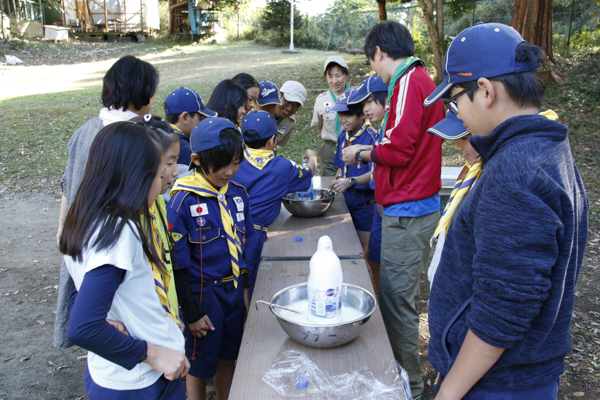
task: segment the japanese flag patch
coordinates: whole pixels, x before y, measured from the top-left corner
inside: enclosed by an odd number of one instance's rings
[[[332,105],[330,102],[324,102],[323,107],[324,105],[324,111],[325,113],[329,113],[331,109]]]
[[[203,215],[208,215],[208,208],[206,203],[200,203],[202,204],[192,205],[190,207],[190,212],[192,217],[197,217]]]

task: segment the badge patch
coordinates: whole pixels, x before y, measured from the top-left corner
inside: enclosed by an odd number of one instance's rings
[[[169,221],[168,223],[168,230],[174,229],[172,228],[174,227]]]
[[[241,197],[237,196],[238,197],[234,197],[233,200],[235,202],[236,206],[238,212],[242,212],[244,209],[244,203]]]
[[[285,134],[286,130],[287,130],[287,126],[281,126],[280,128],[279,126],[279,131],[281,134]]]
[[[200,203],[202,204],[192,205],[190,207],[190,212],[192,217],[197,217],[203,215],[208,215],[208,208],[206,203]]]
[[[325,102],[324,105],[324,111],[325,113],[329,113],[331,109],[331,105],[332,106],[330,102]]]
[[[357,167],[357,169],[360,169],[358,170],[362,169],[362,165],[360,164],[358,164]]]
[[[183,236],[182,234],[174,232],[172,232],[172,236],[174,241],[175,242],[179,241]]]
[[[200,217],[200,224],[198,224],[202,227],[205,227],[207,222],[205,218],[204,217]]]
[[[245,214],[244,216],[243,212],[241,212],[236,214],[237,220],[237,222],[240,222],[245,220]]]

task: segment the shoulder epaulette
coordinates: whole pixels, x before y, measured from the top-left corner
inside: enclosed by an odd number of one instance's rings
[[[170,208],[172,209],[176,209],[177,213],[179,210],[183,201],[190,193],[190,192],[182,190],[183,191],[178,191],[172,198],[172,200]]]
[[[248,197],[249,197],[248,193],[245,187],[242,185],[234,181],[229,182],[233,184],[234,184],[234,185],[239,187],[243,189],[244,189],[245,192]]]

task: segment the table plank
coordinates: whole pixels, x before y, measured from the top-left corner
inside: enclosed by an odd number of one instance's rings
[[[338,195],[331,207],[323,216],[312,218],[301,218],[293,216],[282,205],[280,214],[277,220],[269,227],[268,238],[263,247],[262,258],[269,260],[296,259],[300,258],[309,259],[313,255],[317,248],[318,239],[324,235],[328,235],[332,239],[334,252],[341,258],[360,258],[363,252],[350,215],[342,194]],[[333,177],[314,177],[313,184],[314,188],[327,188]],[[302,242],[295,242],[298,236],[302,237]]]
[[[354,371],[363,366],[369,368],[378,378],[394,359],[379,309],[374,313],[360,336],[348,344],[333,349],[315,349],[298,344],[289,338],[281,328],[267,306],[259,306],[258,311],[253,304],[260,299],[269,301],[272,295],[281,289],[297,283],[306,282],[309,271],[308,261],[262,261],[246,324],[231,391],[230,399],[278,399],[282,398],[277,392],[263,381],[262,377],[273,364],[276,357],[291,349],[303,351],[309,355],[321,369],[333,375]],[[344,282],[358,285],[374,293],[365,260],[341,260],[344,277]]]

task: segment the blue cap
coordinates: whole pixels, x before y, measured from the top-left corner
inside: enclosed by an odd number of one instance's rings
[[[220,139],[220,132],[228,128],[232,128],[239,132],[237,127],[229,120],[221,117],[216,117],[214,118],[208,118],[203,120],[194,127],[190,136],[190,141],[192,152],[197,153],[214,148],[225,144]],[[240,137],[240,142],[242,142],[241,135]]]
[[[355,104],[360,103],[368,98],[372,93],[377,92],[388,92],[388,85],[384,83],[381,77],[377,75],[374,75],[364,80],[361,84],[356,90],[354,95],[349,99],[348,104]]]
[[[462,121],[458,118],[456,114],[452,113],[453,112],[447,110],[446,117],[433,126],[427,130],[428,133],[437,135],[443,139],[448,140],[455,140],[460,139],[470,134],[466,129]]]
[[[348,107],[348,99],[351,95],[351,92],[356,89],[354,88],[349,88],[344,91],[338,98],[336,103],[331,107],[331,111],[342,112],[346,112],[349,110]]]
[[[281,105],[279,97],[279,91],[277,86],[271,82],[265,80],[259,83],[260,88],[259,95],[256,101],[259,106],[264,106],[272,104]]]
[[[475,26],[465,29],[452,41],[445,55],[443,66],[443,81],[429,97],[423,102],[426,107],[432,105],[441,98],[448,97],[449,91],[453,85],[476,80],[480,78],[490,78],[502,75],[533,70],[539,67],[541,58],[534,62],[515,62],[515,55],[517,46],[524,41],[521,35],[512,27],[498,23],[486,23],[478,22]]]
[[[303,240],[301,236],[297,236],[296,238],[295,236],[295,241],[297,242],[301,242]]]
[[[277,134],[277,122],[273,116],[267,112],[263,111],[253,110],[244,116],[241,123],[242,133],[244,141],[250,142],[262,139],[267,139]],[[246,138],[245,133],[249,130],[253,130],[258,133],[258,137]]]
[[[303,377],[298,377],[295,384],[297,388],[305,388],[308,386],[308,382],[307,378]]]
[[[216,117],[218,113],[207,108],[206,108],[199,94],[193,90],[183,87],[175,90],[169,94],[165,100],[166,107],[164,112],[167,114],[179,114],[185,112],[191,113],[193,112],[197,112],[207,117]]]

